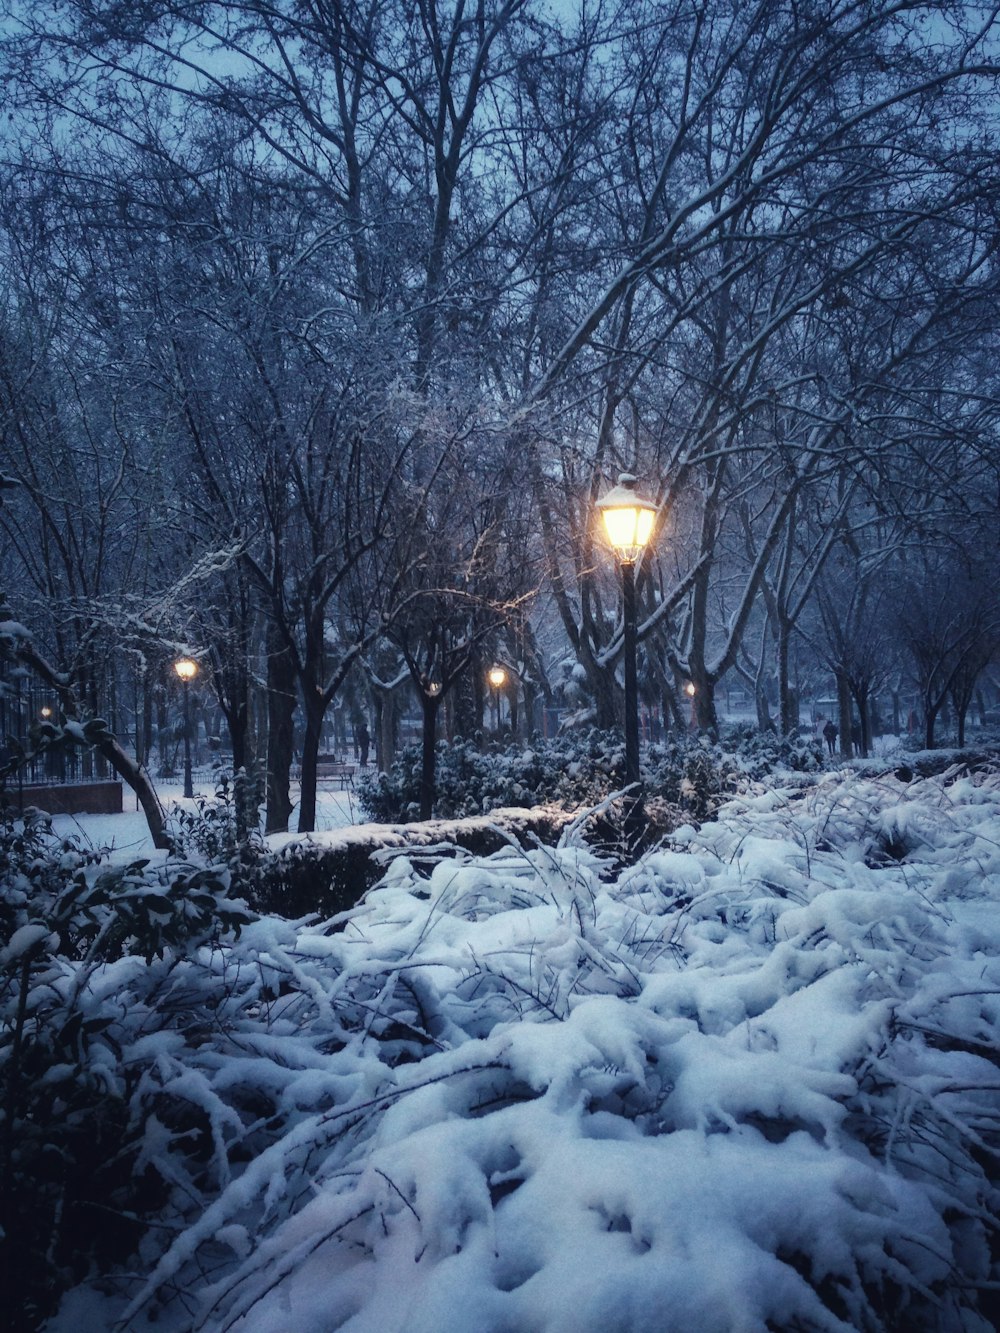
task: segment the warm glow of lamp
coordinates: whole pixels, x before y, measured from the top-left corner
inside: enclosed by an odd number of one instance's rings
[[[196,675],[198,671],[198,666],[196,662],[188,658],[181,658],[174,663],[174,669],[177,675],[182,681],[187,682],[193,679]]]
[[[637,479],[633,475],[622,473],[618,482],[597,504],[603,518],[606,534],[611,545],[615,550],[622,564],[635,564],[650,540],[657,511],[656,505],[640,497],[636,490]]]
[[[47,721],[52,715],[52,709],[48,706],[43,706],[40,710],[40,716]]]
[[[689,681],[684,687],[684,691],[692,700],[696,693],[696,687],[694,683]]]
[[[499,690],[504,684],[506,680],[506,672],[504,668],[500,666],[493,666],[488,673],[488,678],[489,682],[493,688]]]

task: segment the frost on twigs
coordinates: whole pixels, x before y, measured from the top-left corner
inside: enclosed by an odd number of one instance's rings
[[[125,1051],[151,1056],[132,1105],[143,1126],[142,1164],[170,1193],[134,1262],[101,1289],[77,1287],[52,1326],[211,1331],[318,1327],[354,1333],[607,1333],[729,1333],[734,1329],[986,1330],[995,1325],[1000,986],[1000,781],[994,776],[909,784],[829,775],[813,785],[758,786],[617,874],[572,831],[557,848],[508,846],[490,856],[397,857],[339,931],[263,918],[228,945],[175,963],[166,993],[186,1016],[167,1032],[128,1034]]]

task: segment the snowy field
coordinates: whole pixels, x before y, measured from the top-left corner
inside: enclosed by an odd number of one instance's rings
[[[119,815],[82,814],[53,817],[53,830],[60,835],[75,835],[88,846],[110,848],[115,861],[144,856],[159,856],[153,850],[146,821],[133,793],[126,787],[123,792],[123,812]],[[363,817],[357,798],[350,790],[343,791],[321,786],[317,791],[317,832],[325,832],[359,822]],[[196,810],[196,800],[184,800],[182,782],[156,779],[156,788],[161,804],[168,815],[179,809]],[[192,786],[196,796],[213,797],[215,789],[213,776],[195,776]],[[296,802],[288,826],[294,830],[298,821],[297,786],[292,787],[292,797]]]
[[[160,1118],[151,1117],[143,1160],[171,1183],[171,1201],[118,1286],[79,1286],[51,1325],[51,1333],[104,1329],[265,1333],[759,1333],[770,1330],[937,1330],[982,1333],[997,1326],[997,1153],[1000,1146],[1000,775],[949,776],[909,784],[841,773],[750,791],[701,828],[686,828],[636,866],[617,872],[570,834],[559,848],[440,860],[431,872],[399,856],[363,904],[332,923],[259,920],[233,945],[169,964],[158,999],[187,1016],[152,1032],[137,1001],[117,1039],[149,1062],[149,1090],[191,1108],[212,1127],[196,1162]],[[121,959],[99,985],[121,1003],[142,960]],[[191,995],[213,993],[212,1022],[191,1020]]]

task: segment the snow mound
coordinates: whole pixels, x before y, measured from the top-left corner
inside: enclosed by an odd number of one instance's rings
[[[415,865],[400,855],[342,929],[264,919],[198,962],[215,989],[215,1023],[194,1042],[163,1046],[148,1093],[195,1106],[208,1128],[200,1162],[151,1119],[146,1162],[175,1187],[171,1206],[118,1295],[77,1288],[51,1326],[173,1330],[339,1330],[346,1333],[760,1333],[769,1328],[989,1330],[995,1321],[1000,1085],[1000,780],[867,781],[844,773],[805,788],[750,793],[617,876],[571,834],[562,846]]]

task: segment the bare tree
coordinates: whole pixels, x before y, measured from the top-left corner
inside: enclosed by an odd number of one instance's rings
[[[989,357],[970,373],[973,350],[996,332],[995,178],[993,17],[956,4],[930,43],[925,21],[941,4],[837,0],[820,8],[757,0],[740,7],[645,0],[630,6],[583,6],[555,23],[534,0],[360,0],[312,8],[244,0],[194,7],[163,0],[139,13],[117,4],[8,0],[2,56],[17,130],[86,223],[46,307],[86,289],[91,355],[126,366],[135,441],[170,443],[159,475],[188,482],[152,546],[150,590],[195,584],[163,576],[167,550],[194,572],[226,552],[201,609],[217,609],[218,683],[237,734],[254,642],[267,641],[273,706],[270,827],[288,813],[289,673],[295,678],[304,718],[302,828],[315,819],[315,757],[329,703],[418,592],[399,556],[399,518],[437,502],[436,477],[473,413],[516,442],[555,608],[603,724],[619,715],[622,640],[616,579],[593,533],[594,500],[621,468],[647,479],[661,504],[656,547],[639,572],[643,636],[663,680],[691,679],[700,726],[715,729],[715,691],[767,617],[785,727],[791,723],[787,647],[867,470],[909,489],[920,512],[950,449],[973,452],[989,440],[998,399]],[[73,123],[87,156],[55,146],[51,124]],[[433,569],[415,525],[413,564]],[[836,521],[812,523],[822,504],[834,503]],[[440,570],[428,586],[456,591]]]
[[[947,696],[954,698],[959,720],[959,744],[964,744],[964,719],[975,683],[1000,646],[1000,608],[992,575],[996,552],[987,546],[974,553],[949,545],[928,546],[912,555],[901,578],[895,621],[916,684],[924,719],[926,748],[934,748],[936,719]]]

